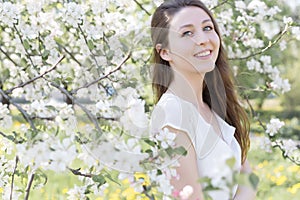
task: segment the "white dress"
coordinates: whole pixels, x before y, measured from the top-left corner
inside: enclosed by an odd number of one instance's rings
[[[197,160],[198,170],[200,177],[208,177],[212,179],[212,185],[221,188],[221,189],[208,192],[213,200],[225,200],[232,199],[236,192],[237,188],[237,184],[232,184],[232,186],[228,187],[226,182],[232,183],[232,178],[234,171],[239,172],[241,165],[241,151],[240,146],[234,136],[235,128],[228,124],[215,113],[222,135],[222,137],[216,134],[212,126],[205,121],[193,104],[178,97],[170,93],[164,93],[152,112],[151,123],[151,131],[153,135],[165,126],[169,126],[187,133],[191,140],[195,149],[197,156]],[[235,163],[233,167],[229,167],[226,163],[226,159],[235,158]],[[202,185],[204,188],[205,184]]]

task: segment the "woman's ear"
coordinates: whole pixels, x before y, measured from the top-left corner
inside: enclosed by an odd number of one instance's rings
[[[168,49],[164,48],[162,48],[162,44],[156,44],[155,48],[157,52],[163,60],[167,61],[171,61],[170,52]]]

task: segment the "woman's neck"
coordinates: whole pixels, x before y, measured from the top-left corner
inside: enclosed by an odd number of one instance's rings
[[[198,108],[202,107],[204,104],[202,96],[203,88],[204,74],[197,74],[189,75],[191,76],[185,75],[185,76],[173,70],[174,74],[174,78],[169,87],[168,86],[168,91],[185,100],[190,102],[196,106]]]

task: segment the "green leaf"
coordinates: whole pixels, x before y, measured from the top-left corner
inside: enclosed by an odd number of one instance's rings
[[[95,46],[92,40],[88,40],[88,43],[87,44],[90,50],[92,50],[96,47]]]
[[[113,182],[119,185],[120,187],[121,185],[119,182],[112,178],[113,177],[109,174],[107,174],[104,176]]]
[[[155,142],[150,140],[151,139],[145,139],[144,141],[148,144],[153,147],[157,145],[156,144]]]
[[[226,164],[231,168],[233,168],[236,162],[236,160],[233,156],[232,158],[230,158],[226,160]]]
[[[180,146],[182,147],[178,147],[174,149],[174,151],[176,154],[186,156],[187,155],[187,151],[184,147]]]
[[[103,175],[99,174],[100,175],[94,175],[92,178],[93,181],[100,184],[97,186],[100,186],[106,183],[105,177]]]
[[[13,142],[15,141],[15,137],[11,135],[7,135],[9,136],[5,137]]]
[[[259,178],[256,174],[252,173],[249,175],[249,180],[253,188],[256,189],[258,185],[259,181]]]
[[[157,175],[162,175],[162,172],[159,168],[157,171]]]
[[[50,52],[49,50],[45,50],[42,55],[42,59],[45,60],[47,60],[48,56],[49,56]]]
[[[64,45],[64,43],[62,39],[63,38],[56,37],[53,39],[57,42],[56,43],[60,45]]]
[[[23,45],[26,50],[30,49],[30,45],[28,41],[28,40],[25,39],[23,42]]]

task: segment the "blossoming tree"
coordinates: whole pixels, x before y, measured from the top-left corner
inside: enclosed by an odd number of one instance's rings
[[[169,181],[171,176],[177,175],[174,168],[178,163],[169,161],[175,156],[185,154],[184,148],[173,148],[174,134],[164,130],[152,137],[148,131],[150,113],[152,108],[151,85],[149,78],[151,47],[149,24],[151,14],[160,1],[136,0],[132,1],[98,0],[73,1],[53,0],[43,1],[23,0],[0,1],[0,162],[0,184],[2,199],[28,199],[31,190],[42,187],[46,184],[47,178],[44,172],[50,170],[57,172],[69,171],[71,176],[77,176],[83,184],[69,191],[69,199],[84,199],[92,195],[101,196],[104,190],[109,190],[111,185],[125,189],[130,187],[140,194],[152,199],[157,197],[172,198],[172,188]],[[270,50],[284,51],[289,38],[300,40],[300,26],[290,17],[282,15],[280,7],[260,0],[245,1],[219,1],[205,1],[215,14],[219,22],[236,77],[244,73],[257,73],[259,82],[243,85],[240,91],[245,101],[249,103],[248,108],[255,114],[247,95],[254,91],[283,93],[289,91],[290,87],[288,80],[282,78],[278,67],[274,65]],[[259,121],[266,130],[266,135],[271,145],[277,146],[284,152],[284,156],[299,165],[299,154],[296,142],[292,140],[281,140],[277,132],[285,123],[277,119],[271,119],[270,123]],[[134,172],[141,172],[147,175],[150,185],[145,187],[145,178],[141,181]]]

